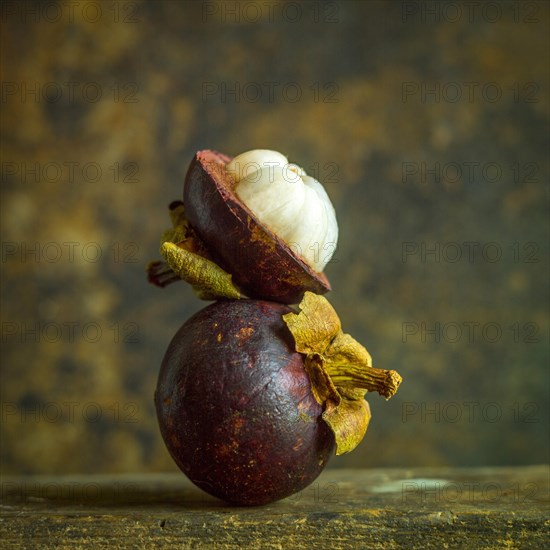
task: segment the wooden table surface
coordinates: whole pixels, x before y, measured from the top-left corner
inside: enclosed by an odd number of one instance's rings
[[[168,474],[101,476],[80,475],[59,477],[3,477],[0,531],[0,548],[272,548],[276,549],[315,548],[323,549],[356,548],[537,548],[550,548],[549,467],[545,465],[513,468],[452,468],[344,470],[326,470],[311,486],[295,496],[267,506],[246,508],[231,507],[201,492],[182,475]]]

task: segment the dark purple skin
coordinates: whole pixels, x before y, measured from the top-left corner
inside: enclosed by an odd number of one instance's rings
[[[162,363],[155,398],[156,409],[161,432],[168,450],[177,464],[193,483],[208,493],[234,505],[263,505],[289,496],[303,489],[316,479],[334,453],[334,436],[321,417],[322,408],[313,397],[309,378],[304,368],[303,356],[294,351],[292,337],[281,316],[292,311],[288,306],[271,302],[251,300],[216,301],[197,313],[179,329],[169,346]]]
[[[307,290],[321,295],[332,289],[324,273],[317,273],[299,256],[270,230],[258,222],[253,214],[239,199],[233,190],[235,181],[225,170],[225,166],[232,158],[215,151],[204,150],[198,152],[191,163],[185,178],[183,201],[187,218],[218,264],[231,274],[236,285],[249,297],[291,304],[299,303]]]

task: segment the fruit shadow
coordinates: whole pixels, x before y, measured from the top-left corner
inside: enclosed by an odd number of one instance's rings
[[[45,491],[42,485],[19,486],[16,491],[13,486],[8,486],[1,498],[1,509],[6,512],[29,511],[65,513],[106,513],[110,510],[120,514],[126,510],[134,512],[145,510],[155,513],[168,513],[182,511],[221,511],[253,509],[257,507],[231,505],[204,492],[194,486],[175,484],[169,486],[165,484],[149,483],[122,484],[116,483],[88,483],[84,485],[71,485],[67,482],[61,488],[50,483]]]

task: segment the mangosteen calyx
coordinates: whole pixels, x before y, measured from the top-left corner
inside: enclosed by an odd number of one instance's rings
[[[232,281],[232,276],[220,267],[210,256],[207,249],[201,239],[196,235],[186,219],[182,201],[173,201],[169,207],[169,213],[173,226],[162,234],[160,252],[166,262],[152,261],[147,267],[148,279],[150,283],[162,287],[179,280],[184,280],[191,285],[198,297],[205,300],[228,299],[239,299],[245,297]]]
[[[334,433],[336,444],[336,455],[344,454],[354,449],[364,437],[371,417],[370,408],[364,397],[367,392],[374,391],[388,399],[395,394],[402,380],[401,376],[395,371],[372,368],[372,358],[366,349],[348,334],[343,333],[338,315],[325,297],[307,291],[299,307],[301,312],[284,314],[283,318],[294,339],[296,351],[305,355],[305,368],[310,378],[313,394],[318,403],[324,406],[322,417]]]

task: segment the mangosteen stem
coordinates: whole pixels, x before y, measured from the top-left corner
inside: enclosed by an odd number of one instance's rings
[[[365,365],[333,364],[329,362],[326,366],[326,370],[332,381],[336,387],[361,388],[370,391],[375,391],[387,399],[394,395],[402,381],[402,377],[394,370],[385,370],[373,368]]]
[[[147,271],[148,282],[162,288],[175,282],[183,280],[168,266],[167,263],[160,261],[153,261],[148,264],[146,271]]]

